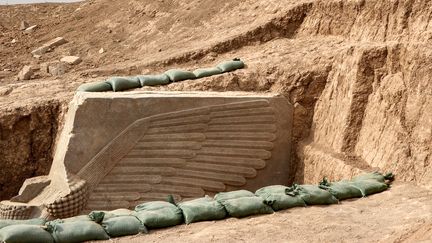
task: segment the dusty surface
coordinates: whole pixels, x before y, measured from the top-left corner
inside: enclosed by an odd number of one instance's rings
[[[208,0],[170,1],[131,0],[125,1],[93,0],[69,5],[48,4],[27,6],[0,6],[0,13],[0,190],[0,200],[15,195],[25,178],[47,173],[66,104],[70,101],[78,84],[116,75],[130,75],[160,72],[173,67],[192,69],[197,67],[212,66],[223,60],[239,57],[246,62],[247,68],[230,73],[202,79],[171,84],[163,87],[146,87],[142,90],[194,90],[280,92],[294,104],[293,157],[297,167],[296,182],[316,182],[326,175],[333,179],[346,178],[367,170],[394,171],[398,181],[407,181],[430,188],[432,184],[432,65],[432,18],[432,2],[428,0],[358,0],[212,1]],[[312,229],[316,235],[340,241],[385,232],[378,238],[387,241],[415,241],[430,233],[430,211],[420,207],[415,210],[403,210],[412,200],[399,201],[400,204],[384,204],[382,200],[387,196],[397,202],[397,191],[328,208],[338,208],[323,214],[322,222],[333,223],[333,213],[338,212],[353,222],[352,227],[345,227],[333,235],[334,228],[319,225]],[[70,55],[80,56],[83,60],[80,64],[68,67],[68,73],[54,78],[38,69],[41,65]],[[377,215],[395,217],[384,223],[375,218],[372,224],[365,228],[350,215],[359,207],[371,212],[379,203]],[[283,221],[276,215],[240,220],[227,220],[246,227],[234,226],[223,221],[215,223],[223,232],[229,227],[240,231],[255,226],[254,221],[272,219]],[[68,42],[43,55],[40,59],[33,58],[30,52],[58,35],[64,37]],[[25,64],[36,68],[32,80],[16,81],[15,77]],[[274,226],[263,223],[264,227],[251,232],[249,240],[265,240],[266,232],[272,232]],[[22,19],[39,27],[31,34],[24,34],[18,29]],[[327,208],[308,208],[289,211],[280,215],[292,216],[298,212],[298,217],[309,212],[321,212]],[[289,231],[293,223],[286,218],[287,226],[276,234],[298,236],[297,231]],[[186,226],[163,231],[172,241]],[[414,217],[429,217],[429,221],[412,221],[405,227],[405,220],[411,217],[411,212],[416,212]],[[300,241],[307,237],[310,224],[299,225]],[[192,230],[208,227],[209,223],[194,225]],[[411,197],[410,191],[400,188],[405,198]],[[376,214],[365,214],[363,222]],[[388,205],[392,205],[388,214],[383,213]],[[163,237],[158,233],[146,237]],[[106,52],[99,54],[101,47]]]
[[[432,192],[407,183],[395,185],[388,191],[365,198],[345,201],[338,205],[295,208],[277,212],[271,215],[249,217],[242,219],[231,218],[219,221],[193,223],[189,225],[182,225],[167,229],[150,231],[148,235],[133,236],[110,240],[110,242],[238,242],[432,242],[432,218],[430,214],[432,207]]]

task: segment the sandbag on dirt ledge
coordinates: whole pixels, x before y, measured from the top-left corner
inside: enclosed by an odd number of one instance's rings
[[[254,194],[264,199],[271,206],[274,211],[282,210],[294,207],[305,207],[306,205],[302,198],[298,195],[287,195],[288,187],[280,185],[272,185],[274,186],[269,186],[258,189]]]
[[[185,219],[185,223],[188,224],[195,222],[201,221],[218,220],[223,219],[228,215],[223,205],[207,196],[206,197],[193,200],[185,202],[179,204],[179,207],[182,211]]]

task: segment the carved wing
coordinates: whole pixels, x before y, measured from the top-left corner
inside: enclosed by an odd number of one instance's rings
[[[138,120],[128,127],[89,162],[78,174],[83,179],[89,183],[90,194],[87,209],[96,209],[129,208],[145,201],[165,199],[168,194],[172,194],[177,199],[203,196],[207,192],[215,192],[224,191],[227,185],[239,187],[245,185],[248,178],[254,178],[257,174],[257,170],[264,168],[273,148],[273,142],[276,138],[276,121],[274,110],[266,99],[204,107],[158,115]]]

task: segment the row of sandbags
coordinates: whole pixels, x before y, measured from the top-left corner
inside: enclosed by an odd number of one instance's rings
[[[215,67],[197,69],[192,72],[184,70],[174,69],[169,70],[162,74],[154,75],[141,75],[133,77],[113,77],[104,81],[89,83],[79,86],[78,91],[93,92],[97,92],[112,91],[116,92],[130,89],[139,88],[145,86],[165,85],[171,82],[177,82],[185,80],[196,79],[224,73],[234,71],[234,70],[244,68],[244,62],[237,58],[230,61],[226,61],[219,64]]]
[[[294,185],[290,187],[279,185],[263,187],[254,193],[246,190],[241,190],[217,193],[213,198],[208,196],[176,204],[171,196],[167,202],[161,201],[148,202],[136,206],[134,210],[120,209],[109,211],[94,211],[87,215],[82,215],[65,219],[59,219],[47,222],[41,219],[23,220],[0,220],[0,240],[7,242],[78,242],[94,240],[104,240],[114,237],[147,233],[149,229],[163,228],[178,225],[184,223],[188,224],[199,221],[218,220],[228,217],[240,218],[252,215],[274,213],[272,212],[295,207],[304,207],[308,205],[324,205],[335,204],[344,199],[363,197],[386,190],[393,179],[392,173],[385,175],[375,172],[358,176],[348,181],[329,182],[325,179],[318,185]]]

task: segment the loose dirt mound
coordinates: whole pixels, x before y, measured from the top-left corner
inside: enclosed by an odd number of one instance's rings
[[[429,17],[432,7],[432,1],[372,0],[358,0],[212,1],[208,0],[172,1],[129,0],[125,1],[94,0],[82,3],[63,5],[48,4],[25,6],[0,6],[0,154],[2,170],[0,176],[0,200],[14,195],[25,178],[46,173],[66,105],[79,84],[115,75],[130,75],[159,72],[174,67],[192,69],[197,67],[212,66],[223,60],[241,56],[248,68],[231,73],[159,87],[144,87],[143,90],[193,90],[279,92],[287,97],[294,105],[294,135],[296,150],[292,156],[297,163],[296,182],[317,182],[325,175],[333,179],[342,179],[368,170],[394,171],[399,181],[412,181],[419,185],[431,187],[432,179],[432,93],[432,50],[431,45],[432,21]],[[58,60],[65,55],[79,55],[84,61],[71,67],[67,73],[58,77],[53,77],[37,69],[32,81],[15,81],[15,76],[23,66],[29,64],[36,68],[45,63]],[[29,52],[58,35],[69,41],[36,60]],[[410,230],[393,241],[411,240],[430,231],[426,223],[416,231]],[[40,26],[35,32],[26,35],[18,29],[21,19]],[[106,52],[98,53],[102,47]]]

